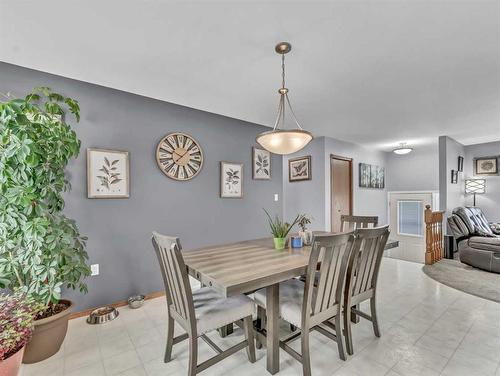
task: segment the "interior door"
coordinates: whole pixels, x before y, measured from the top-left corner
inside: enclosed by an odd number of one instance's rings
[[[432,206],[433,200],[432,192],[427,193],[389,193],[390,217],[390,223],[391,239],[399,240],[399,247],[392,249],[387,252],[387,256],[414,262],[424,263],[425,259],[425,229],[424,212],[426,204]]]
[[[352,215],[352,160],[353,159],[335,156],[331,156],[331,222],[332,232],[340,232],[341,226],[341,215]]]

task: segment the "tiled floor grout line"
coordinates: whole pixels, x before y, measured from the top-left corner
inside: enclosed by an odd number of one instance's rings
[[[424,332],[421,336],[417,338],[417,340],[413,342],[412,346],[416,346],[416,343],[426,335],[434,324],[443,316],[444,316],[447,311],[460,297],[457,297],[455,300],[447,305],[446,308],[439,316],[435,318],[433,322]],[[400,359],[389,369],[392,370],[392,371],[399,374],[399,373],[394,370],[394,369],[402,359]],[[443,371],[446,367],[446,366],[451,358],[452,357],[448,358],[447,362],[443,368]],[[422,304],[426,302],[425,298],[418,304]],[[442,372],[441,370],[440,375]]]
[[[460,346],[467,336],[471,330],[474,325],[474,323],[473,321],[471,325],[464,335],[451,355],[448,359],[445,365],[440,373],[441,376],[455,354],[460,347]],[[455,301],[455,302],[459,300],[460,298],[459,296]]]

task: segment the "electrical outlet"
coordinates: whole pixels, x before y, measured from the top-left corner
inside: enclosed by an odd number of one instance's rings
[[[276,192],[276,194],[274,194],[274,200],[275,202],[279,201],[279,196]]]
[[[90,266],[91,270],[91,276],[95,276],[99,275],[99,264],[93,264]]]

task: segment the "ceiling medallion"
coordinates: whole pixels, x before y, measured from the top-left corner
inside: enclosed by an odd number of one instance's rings
[[[277,116],[273,130],[264,132],[257,136],[256,141],[264,148],[272,153],[284,155],[294,153],[304,148],[313,138],[311,133],[302,129],[292,109],[288,95],[289,89],[285,87],[285,54],[291,51],[291,44],[287,42],[282,42],[275,46],[275,51],[282,56],[282,84],[278,92],[280,96]],[[285,108],[287,105],[291,116],[298,128],[289,130],[285,129]]]

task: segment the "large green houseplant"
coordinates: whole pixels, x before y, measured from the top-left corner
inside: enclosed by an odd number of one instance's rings
[[[64,206],[63,193],[71,188],[65,174],[65,168],[69,160],[78,156],[80,148],[80,141],[65,119],[65,113],[68,109],[79,122],[80,112],[78,103],[73,99],[64,97],[46,88],[37,88],[23,99],[8,98],[0,104],[0,287],[12,290],[16,289],[42,303],[46,307],[38,318],[40,322],[54,316],[67,316],[72,302],[61,300],[61,291],[63,287],[88,291],[83,279],[91,273],[86,262],[88,258],[85,248],[86,237],[81,236],[75,222],[62,213]],[[35,329],[33,343],[37,334]]]

